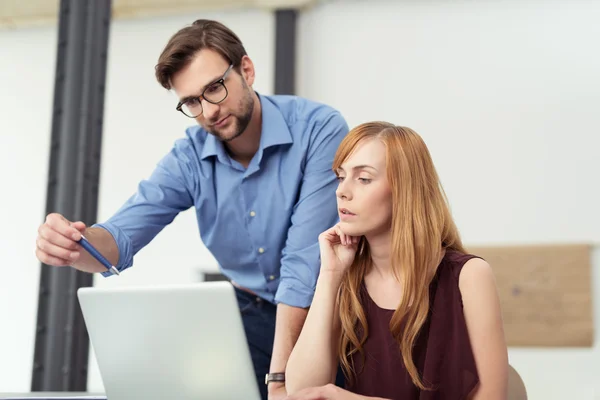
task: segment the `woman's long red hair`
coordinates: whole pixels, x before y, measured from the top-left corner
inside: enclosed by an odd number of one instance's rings
[[[390,330],[399,346],[406,369],[417,388],[426,389],[413,360],[413,348],[415,340],[428,316],[429,306],[429,286],[434,275],[442,249],[452,249],[464,252],[462,243],[448,206],[446,196],[441,185],[428,149],[419,135],[411,129],[382,122],[373,122],[360,125],[350,131],[340,145],[334,160],[333,169],[337,170],[362,141],[376,137],[386,146],[386,159],[387,177],[392,193],[391,250],[391,269],[402,286],[402,299],[390,322]],[[363,237],[352,265],[344,276],[338,296],[341,324],[341,338],[339,344],[339,357],[343,371],[351,383],[355,376],[352,361],[353,354],[361,352],[368,333],[366,317],[360,301],[360,288],[366,274],[371,267],[371,258],[368,244]]]

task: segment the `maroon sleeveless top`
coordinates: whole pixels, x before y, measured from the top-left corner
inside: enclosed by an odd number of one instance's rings
[[[361,302],[366,314],[369,334],[363,349],[363,355],[359,352],[353,354],[354,370],[357,374],[354,385],[348,386],[348,390],[361,395],[379,397],[394,400],[453,400],[465,399],[478,383],[478,376],[466,326],[458,283],[460,271],[465,263],[476,256],[464,254],[448,249],[430,286],[430,311],[427,319],[415,342],[413,358],[422,381],[429,390],[421,390],[412,383],[410,376],[404,366],[399,347],[390,332],[389,324],[394,311],[380,308],[371,298],[363,284]]]

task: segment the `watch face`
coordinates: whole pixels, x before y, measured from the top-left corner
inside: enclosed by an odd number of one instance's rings
[[[269,376],[268,372],[265,376],[265,385],[268,385],[268,380]]]

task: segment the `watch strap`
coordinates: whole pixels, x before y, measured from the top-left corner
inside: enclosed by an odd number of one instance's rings
[[[267,385],[271,382],[285,382],[285,373],[281,372],[279,373],[267,373],[265,377],[265,384]]]

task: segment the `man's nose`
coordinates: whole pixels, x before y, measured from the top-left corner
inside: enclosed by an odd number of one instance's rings
[[[216,105],[209,102],[205,100],[202,100],[203,113],[206,119],[211,120],[213,120],[218,114],[219,109],[219,105]]]

